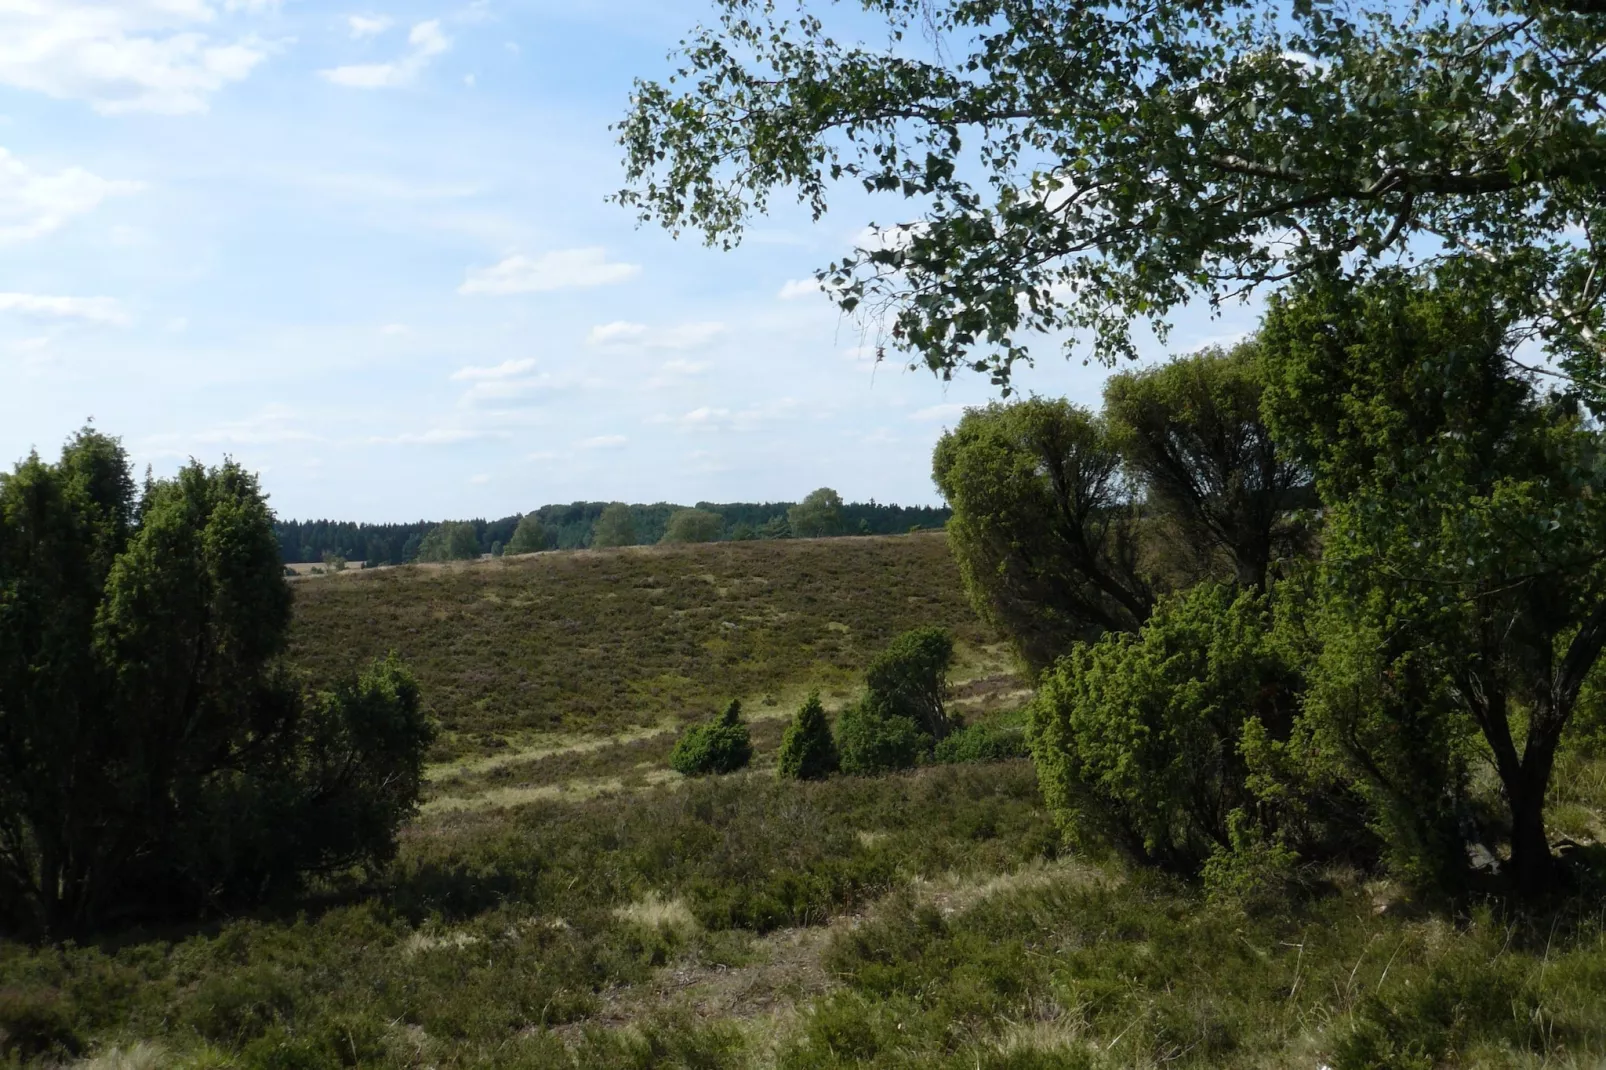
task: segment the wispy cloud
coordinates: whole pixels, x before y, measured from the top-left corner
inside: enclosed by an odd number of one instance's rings
[[[380,15],[350,15],[347,20],[350,34],[353,38],[365,38],[379,35],[389,29],[394,23],[390,16]]]
[[[536,258],[519,255],[512,256],[491,267],[471,269],[458,292],[465,295],[479,294],[502,295],[602,286],[624,282],[640,274],[641,265],[609,261],[602,247],[584,248],[549,252]]]
[[[653,328],[643,324],[623,321],[617,321],[591,328],[587,338],[587,344],[599,348],[636,349],[690,350],[704,347],[726,332],[726,325],[719,322],[700,322]]]
[[[823,292],[818,280],[812,279],[790,280],[785,282],[777,295],[780,300],[797,300],[819,295]]]
[[[83,100],[105,114],[139,111],[176,114],[206,111],[210,97],[231,83],[245,79],[267,56],[268,47],[249,33],[234,40],[216,40],[201,30],[216,23],[217,8],[204,0],[113,0],[109,2],[53,1],[0,4],[0,83],[60,99]],[[272,5],[231,0],[224,9],[251,12],[265,10]]]
[[[466,366],[453,373],[450,378],[455,381],[485,381],[504,380],[523,375],[535,367],[537,362],[534,357],[518,360],[507,360],[498,365],[488,367],[476,366]]]
[[[92,211],[109,197],[133,193],[142,187],[136,182],[104,179],[86,170],[74,167],[51,174],[36,170],[4,149],[0,147],[0,242],[26,240],[40,237],[58,229],[72,218]]]
[[[908,419],[918,421],[940,421],[957,420],[963,416],[966,406],[955,403],[945,403],[922,408],[909,414]]]
[[[793,398],[784,398],[735,410],[718,406],[701,406],[676,417],[660,416],[654,422],[672,424],[684,431],[727,431],[748,432],[758,430],[768,425],[797,418],[800,408],[799,402]]]
[[[456,445],[481,440],[506,437],[506,433],[483,429],[457,427],[431,428],[418,433],[406,432],[389,436],[372,436],[368,441],[372,444],[439,446]]]
[[[14,313],[38,318],[78,320],[114,326],[128,325],[131,319],[119,301],[108,297],[87,297],[57,296],[10,292],[0,294],[0,313]]]
[[[587,438],[578,443],[581,449],[598,450],[617,449],[627,445],[628,441],[627,436],[620,434],[611,434]]]
[[[409,33],[409,49],[404,55],[391,62],[341,66],[320,72],[324,78],[332,83],[352,88],[367,89],[395,88],[408,85],[425,69],[434,58],[451,48],[451,40],[441,29],[439,19],[416,24]]]

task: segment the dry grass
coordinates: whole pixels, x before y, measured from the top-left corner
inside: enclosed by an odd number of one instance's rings
[[[786,713],[810,686],[846,698],[866,662],[895,634],[920,624],[950,627],[967,652],[971,673],[1007,671],[1007,662],[968,608],[943,533],[921,535],[715,544],[550,553],[475,563],[373,570],[342,576],[339,582],[297,583],[292,659],[316,680],[333,680],[368,659],[394,649],[405,657],[449,734],[446,751],[500,761],[492,747],[532,744],[531,732],[626,733],[705,716],[732,696],[745,698],[751,715]]]

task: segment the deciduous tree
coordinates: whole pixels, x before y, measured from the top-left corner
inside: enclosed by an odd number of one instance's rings
[[[710,0],[717,17],[688,36],[667,81],[639,80],[619,133],[629,177],[619,199],[647,219],[730,246],[776,193],[794,193],[818,218],[842,181],[894,200],[897,223],[819,271],[825,293],[848,312],[866,306],[890,319],[887,342],[944,376],[970,366],[1004,383],[1037,332],[1063,332],[1105,358],[1135,355],[1134,327],[1165,331],[1172,311],[1185,301],[1213,304],[1303,274],[1341,268],[1361,277],[1410,249],[1425,272],[1443,255],[1493,260],[1503,297],[1531,317],[1581,381],[1599,381],[1606,226],[1605,11],[1596,0],[1487,0],[1414,6],[1407,17],[1388,0],[1250,2],[1041,3],[1034,0],[865,0],[862,7],[888,24],[868,45],[821,0],[793,15],[749,0]]]
[[[637,543],[636,525],[629,506],[621,502],[614,502],[605,507],[594,523],[589,546],[596,548],[631,546]]]
[[[949,540],[973,606],[1009,637],[1020,657],[1034,672],[1048,666],[1077,642],[1110,631],[1133,631],[1148,617],[1155,595],[1141,567],[1132,486],[1124,476],[1119,448],[1103,419],[1064,400],[1036,399],[969,410],[956,427],[941,438],[933,456],[934,481],[955,512],[948,525]]]

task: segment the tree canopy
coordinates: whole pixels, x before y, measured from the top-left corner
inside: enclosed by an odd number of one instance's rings
[[[532,512],[521,517],[509,540],[504,547],[504,554],[521,554],[537,552],[547,549],[551,540],[549,534],[537,515]]]
[[[719,514],[697,509],[681,509],[671,514],[662,541],[666,543],[697,543],[718,541],[723,534],[724,520]]]
[[[448,521],[436,526],[424,536],[418,548],[416,559],[423,562],[437,562],[478,559],[482,551],[475,525],[469,521],[455,522]]]
[[[0,929],[52,936],[80,932],[115,919],[195,911],[259,899],[305,875],[388,859],[399,822],[413,810],[431,731],[414,685],[392,660],[328,695],[303,695],[278,664],[287,641],[291,604],[265,499],[254,477],[231,462],[213,469],[191,462],[172,479],[149,481],[138,495],[119,442],[87,429],[71,439],[54,465],[32,455],[0,478]]]
[[[799,503],[788,510],[787,520],[792,536],[800,538],[826,537],[840,534],[843,526],[842,517],[843,503],[839,494],[833,488],[823,487],[810,493]]]
[[[629,506],[619,501],[607,506],[597,518],[592,528],[590,544],[594,549],[635,545],[638,541],[636,526]]]
[[[884,45],[861,45],[828,3],[800,4],[797,14],[747,0],[711,0],[719,17],[689,34],[666,81],[639,80],[619,132],[628,180],[618,199],[648,220],[730,246],[774,195],[793,192],[819,218],[843,181],[895,200],[897,219],[819,273],[825,292],[846,311],[864,308],[886,323],[889,344],[944,376],[969,366],[1004,384],[1038,332],[1061,333],[1104,359],[1134,355],[1137,325],[1165,333],[1171,312],[1187,301],[1219,302],[1313,272],[1344,271],[1360,278],[1402,259],[1424,272],[1448,256],[1494,261],[1504,299],[1555,348],[1578,381],[1599,382],[1603,242],[1606,238],[1606,8],[1594,0],[1474,0],[1465,4],[1308,0],[1081,4],[996,0],[866,0],[856,5],[888,24]]]

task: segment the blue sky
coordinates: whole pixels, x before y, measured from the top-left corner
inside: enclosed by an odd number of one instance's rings
[[[229,454],[259,472],[281,516],[374,520],[510,515],[551,501],[791,500],[825,484],[854,499],[935,503],[928,455],[942,429],[993,389],[978,375],[950,383],[868,360],[862,325],[844,320],[808,283],[814,269],[848,250],[870,221],[897,223],[899,206],[846,193],[819,224],[785,205],[728,254],[646,228],[604,198],[621,183],[621,155],[607,127],[625,108],[632,77],[667,74],[666,51],[709,10],[701,0],[340,4],[326,0],[11,0],[0,7],[0,460],[9,463],[35,448],[48,455],[88,416],[161,474],[192,456],[212,463]],[[1050,341],[1037,368],[1020,372],[1022,389],[1096,402],[1106,370],[1063,361]],[[1224,318],[1179,316],[1173,352],[1233,336],[1253,323],[1252,311],[1232,308]]]

